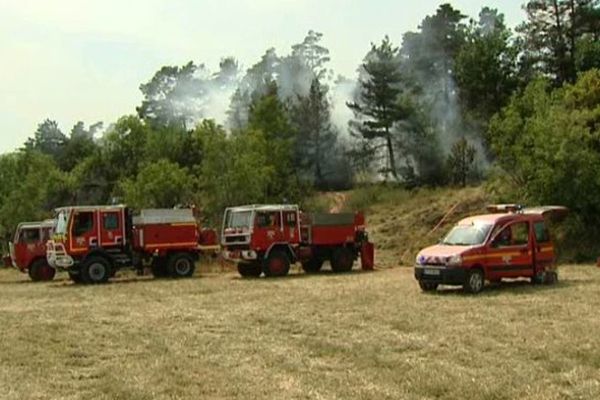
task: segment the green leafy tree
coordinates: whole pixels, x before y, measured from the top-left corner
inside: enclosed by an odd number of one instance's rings
[[[259,131],[247,131],[239,135],[228,136],[224,129],[211,121],[205,121],[196,128],[194,134],[201,143],[203,158],[203,163],[198,167],[200,187],[200,198],[196,203],[203,212],[213,220],[218,220],[225,207],[249,203],[259,203],[269,201],[268,194],[270,183],[277,172],[270,162],[269,146],[263,133]]]
[[[596,0],[531,0],[526,3],[527,21],[517,28],[523,37],[524,63],[530,68],[554,79],[556,84],[560,85],[566,82],[574,82],[579,71],[577,67],[578,45],[582,39],[597,41],[600,35],[600,14],[599,10],[600,2]]]
[[[25,149],[38,151],[44,154],[52,156],[55,160],[59,159],[67,141],[67,137],[65,135],[60,129],[57,122],[49,119],[45,120],[39,124],[34,134],[34,137],[29,139],[25,144]]]
[[[385,148],[386,160],[386,167],[382,170],[386,175],[390,173],[397,181],[399,177],[399,171],[397,163],[397,145],[394,139],[394,125],[402,121],[405,117],[399,105],[399,99],[402,94],[402,88],[403,78],[399,68],[398,50],[386,35],[379,46],[373,44],[362,65],[363,75],[359,80],[359,87],[356,101],[348,104],[354,113],[357,120],[351,122],[352,134],[365,140],[367,144],[363,153],[367,157],[375,156],[381,148]]]
[[[294,164],[295,158],[296,133],[290,123],[286,106],[279,100],[277,83],[272,82],[269,86],[269,92],[254,102],[250,108],[248,131],[260,131],[266,139],[266,150],[269,157],[267,164],[275,171],[274,176],[270,179],[265,198],[274,202],[296,202],[301,196],[301,184]]]
[[[136,177],[126,179],[119,184],[119,188],[123,195],[123,198],[126,203],[136,209],[147,208],[171,208],[177,206],[192,204],[195,185],[194,179],[189,173],[187,169],[181,167],[177,164],[165,159],[160,159],[143,165]]]
[[[331,170],[336,167],[332,162],[332,152],[336,150],[336,133],[331,125],[330,106],[327,97],[327,88],[321,85],[320,81],[315,77],[308,96],[299,96],[291,110],[291,120],[298,134],[296,142],[296,167],[311,174],[311,180],[317,188],[323,188],[327,186],[328,178],[332,178],[335,172]]]
[[[469,118],[484,126],[489,119],[505,105],[516,88],[518,81],[517,56],[518,49],[512,45],[512,34],[505,24],[503,14],[499,14],[497,10],[485,7],[480,13],[478,21],[472,21],[466,33],[465,42],[456,57],[456,64],[455,73],[460,95],[460,102]]]
[[[450,155],[448,156],[447,163],[452,183],[461,185],[462,187],[466,187],[469,176],[474,167],[475,156],[476,154],[476,149],[463,137],[456,142],[452,147]]]
[[[153,77],[150,81],[140,86],[143,97],[142,104],[137,108],[138,116],[154,126],[176,126],[185,129],[191,127],[199,120],[205,116],[207,101],[207,83],[208,73],[203,65],[197,65],[191,62],[181,67],[173,66],[162,67]]]
[[[539,80],[529,85],[521,96],[516,96],[504,110],[494,118],[490,126],[490,135],[498,164],[509,178],[514,196],[528,200],[533,203],[566,205],[579,215],[595,225],[600,221],[600,187],[597,172],[600,166],[600,70],[591,70],[581,76],[575,84],[552,91],[548,82]]]

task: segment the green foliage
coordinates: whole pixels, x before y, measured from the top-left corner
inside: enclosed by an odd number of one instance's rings
[[[267,196],[269,185],[276,171],[269,161],[270,156],[267,141],[264,134],[260,131],[248,131],[243,134],[228,137],[223,128],[210,121],[205,121],[196,128],[194,134],[201,143],[204,157],[199,170],[200,180],[200,198],[197,203],[198,207],[213,220],[218,220],[225,207],[251,203],[260,203],[268,200]]]
[[[593,70],[582,75],[574,85],[568,85],[560,89],[550,90],[549,83],[540,80],[529,85],[523,94],[515,97],[503,111],[493,119],[490,128],[490,139],[499,164],[509,179],[504,191],[512,193],[513,197],[531,204],[562,204],[570,208],[575,215],[585,219],[587,232],[597,232],[600,219],[600,182],[597,172],[600,168],[600,70]]]
[[[123,198],[124,202],[135,209],[148,208],[171,208],[177,206],[187,205],[191,204],[195,186],[194,178],[188,172],[186,168],[181,168],[177,164],[165,159],[161,159],[143,165],[136,177],[126,179],[120,183],[119,189],[123,194]]]
[[[600,1],[596,0],[529,0],[524,7],[527,13],[527,21],[517,28],[523,38],[523,46],[525,62],[534,70],[554,80],[555,84],[559,86],[567,82],[571,83],[575,81],[578,73],[587,69],[581,69],[595,66],[584,63],[578,63],[578,58],[582,54],[578,48],[579,43],[585,45],[587,41],[596,42],[600,39]]]
[[[472,171],[474,165],[476,150],[467,140],[467,139],[463,137],[456,142],[452,147],[451,152],[447,159],[448,169],[450,176],[450,180],[453,184],[457,184],[466,187],[469,176]]]

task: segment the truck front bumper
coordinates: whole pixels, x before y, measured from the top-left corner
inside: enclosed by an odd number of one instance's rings
[[[467,273],[467,269],[458,267],[452,268],[443,266],[416,265],[414,271],[415,278],[419,281],[450,285],[462,285],[465,281]]]
[[[251,250],[224,250],[222,253],[224,259],[236,263],[252,262],[258,259],[258,255],[255,251]]]

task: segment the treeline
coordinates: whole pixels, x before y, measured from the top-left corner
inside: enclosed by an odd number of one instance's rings
[[[330,56],[320,33],[311,31],[284,56],[269,48],[258,62],[244,71],[233,57],[223,58],[216,73],[197,63],[162,67],[149,81],[139,86],[144,98],[134,115],[125,116],[109,126],[76,124],[67,134],[52,120],[43,121],[21,150],[0,156],[0,235],[7,237],[19,221],[46,218],[54,206],[122,201],[137,208],[196,204],[208,218],[217,219],[226,205],[265,202],[302,202],[315,190],[345,190],[360,182],[389,181],[409,187],[428,185],[465,185],[486,180],[499,198],[534,203],[560,203],[571,207],[582,221],[596,220],[600,202],[600,181],[595,175],[600,162],[600,1],[596,0],[538,0],[525,3],[526,20],[513,31],[507,27],[502,12],[486,7],[472,19],[446,3],[422,21],[417,31],[373,44],[353,79],[336,75],[329,66]]]

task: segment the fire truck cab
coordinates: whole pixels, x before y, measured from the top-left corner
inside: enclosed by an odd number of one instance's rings
[[[47,243],[47,258],[50,265],[58,269],[66,270],[73,281],[85,283],[105,283],[119,268],[132,266],[142,273],[145,264],[150,264],[154,276],[188,277],[193,274],[199,251],[199,229],[191,209],[153,209],[141,210],[140,215],[134,217],[126,206],[122,205],[109,206],[84,206],[60,208],[56,210],[56,229],[53,239]]]
[[[516,205],[499,205],[487,207],[492,214],[480,215],[467,218],[458,222],[439,244],[421,250],[416,258],[415,277],[423,291],[435,291],[439,285],[462,285],[466,292],[477,293],[483,289],[485,281],[498,282],[505,278],[529,278],[534,283],[556,283],[558,278],[555,262],[556,258],[555,249],[548,227],[548,218],[560,219],[566,215],[567,209],[563,207],[543,207],[524,209]]]
[[[48,220],[37,222],[25,222],[18,225],[12,242],[9,243],[10,255],[12,265],[23,273],[27,272],[33,281],[48,281],[54,279],[55,271],[48,263],[46,259],[46,243],[51,237],[54,226],[54,220]]]
[[[245,277],[258,277],[263,273],[269,277],[283,276],[288,274],[291,263],[300,262],[305,272],[314,273],[319,271],[325,261],[330,261],[333,272],[346,272],[351,270],[356,259],[360,256],[363,269],[373,269],[374,247],[368,240],[364,216],[360,213],[332,214],[302,213],[297,205],[251,205],[229,208],[225,211],[222,230],[221,243],[224,258],[235,263],[240,274]]]

